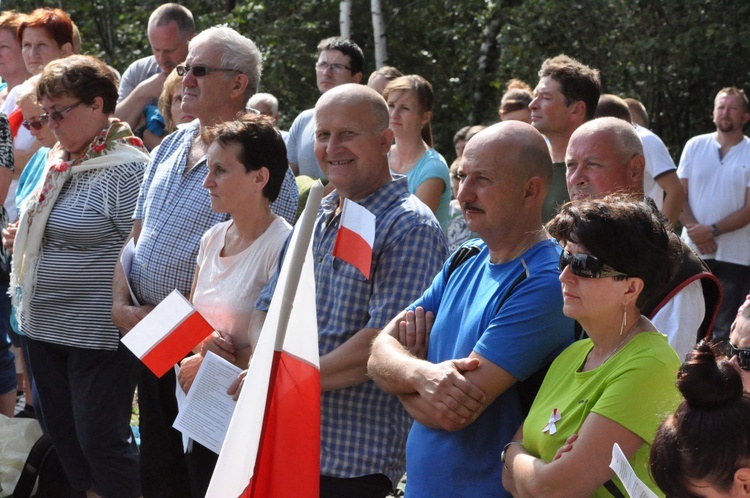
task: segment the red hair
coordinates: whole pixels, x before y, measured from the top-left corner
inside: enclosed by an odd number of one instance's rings
[[[66,43],[73,45],[73,24],[71,19],[63,10],[56,8],[39,8],[24,17],[18,28],[17,35],[19,40],[23,40],[23,34],[26,28],[43,28],[57,44],[60,49]]]

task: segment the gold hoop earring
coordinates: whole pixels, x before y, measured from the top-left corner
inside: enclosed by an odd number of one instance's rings
[[[626,328],[627,322],[627,312],[625,308],[624,307],[623,314],[623,318],[621,324],[620,336],[622,336],[625,326]]]

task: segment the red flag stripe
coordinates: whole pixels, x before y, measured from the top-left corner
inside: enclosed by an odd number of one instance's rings
[[[141,358],[143,362],[157,377],[161,377],[172,367],[189,353],[191,349],[213,332],[213,328],[200,313],[194,311],[182,322]]]
[[[370,274],[372,258],[372,248],[362,236],[344,226],[340,226],[335,243],[333,251],[333,255],[345,261],[359,269],[368,280],[370,278]]]
[[[248,488],[242,493],[241,498],[261,497],[274,498],[317,496],[319,488],[320,436],[320,373],[315,366],[286,352],[275,351],[272,370],[263,431],[259,445],[255,469]]]

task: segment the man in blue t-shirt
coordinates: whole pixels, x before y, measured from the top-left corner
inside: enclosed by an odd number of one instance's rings
[[[558,263],[560,249],[541,226],[542,205],[551,179],[551,161],[542,134],[523,122],[506,122],[492,126],[469,140],[461,162],[462,178],[458,196],[470,230],[483,239],[467,242],[479,250],[457,267],[451,263],[463,250],[457,251],[421,297],[400,314],[375,338],[368,366],[369,374],[386,392],[397,395],[415,420],[407,441],[407,496],[505,496],[501,481],[501,451],[524,419],[517,385],[547,364],[573,340],[573,322],[563,315]]]

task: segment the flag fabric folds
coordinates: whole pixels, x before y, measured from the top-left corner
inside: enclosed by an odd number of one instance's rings
[[[306,208],[292,235],[259,340],[252,357],[240,396],[215,468],[206,496],[217,498],[239,497],[272,498],[294,497],[317,498],[319,493],[320,441],[320,383],[314,274],[311,245],[314,222],[322,194],[322,186],[318,183],[311,189]]]
[[[174,290],[126,335],[121,340],[157,377],[161,377],[177,363],[181,360],[198,344],[213,332],[213,328],[205,319],[178,290]]]
[[[339,228],[333,251],[333,255],[343,260],[359,269],[368,280],[371,272],[372,255],[375,235],[375,215],[364,207],[345,198]]]

